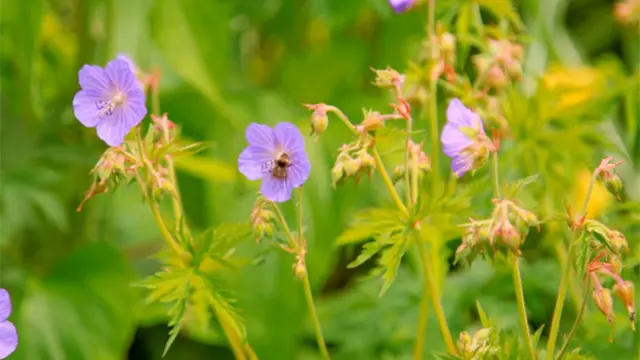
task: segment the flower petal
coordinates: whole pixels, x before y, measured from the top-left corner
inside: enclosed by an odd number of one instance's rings
[[[457,155],[461,151],[467,147],[474,144],[474,141],[458,130],[456,126],[448,122],[444,127],[441,134],[441,139],[443,151],[447,156],[452,157]]]
[[[135,123],[132,119],[131,113],[126,113],[120,106],[113,111],[112,116],[105,116],[102,121],[98,124],[97,129],[98,136],[110,146],[116,146],[120,145],[133,126],[140,122],[141,118]]]
[[[274,160],[273,155],[270,151],[265,151],[264,148],[256,146],[249,146],[241,153],[238,159],[238,166],[241,173],[250,180],[257,180],[264,177],[267,172],[266,167],[269,162]]]
[[[284,179],[276,178],[270,174],[267,176],[265,176],[262,182],[260,190],[263,196],[272,201],[277,202],[284,202],[290,200],[292,191],[292,186],[288,178]]]
[[[81,90],[76,93],[73,100],[73,108],[75,117],[86,127],[95,127],[101,121],[100,113],[101,111],[96,104],[100,101],[108,101],[108,98],[103,96],[95,90],[91,89],[89,90]]]
[[[14,352],[16,350],[18,343],[18,335],[15,326],[10,322],[6,321],[4,322],[0,322],[0,359],[4,359]]]
[[[79,79],[79,83],[82,89],[87,90],[93,90],[103,95],[107,95],[111,92],[109,79],[104,69],[98,66],[92,65],[84,65],[80,70],[78,74]]]
[[[9,294],[6,289],[1,289],[0,287],[0,322],[6,321],[9,316],[11,313],[12,309],[11,302]]]
[[[396,13],[401,13],[406,11],[410,9],[413,5],[415,0],[389,0],[389,3],[393,9]]]
[[[110,81],[113,90],[120,90],[126,92],[130,91],[134,89],[140,90],[136,80],[135,74],[131,70],[127,62],[120,59],[116,59],[109,62],[106,66],[105,71]]]
[[[468,166],[463,158],[459,156],[454,156],[456,157],[452,157],[451,164],[451,168],[453,173],[459,178],[463,176],[469,170]]]
[[[305,157],[298,159],[292,159],[292,165],[287,169],[288,173],[288,180],[293,188],[297,188],[301,187],[305,183],[309,176],[311,168],[311,164],[307,158]]]
[[[259,147],[265,151],[269,151],[273,153],[273,157],[275,158],[276,152],[275,139],[273,129],[268,126],[260,124],[255,123],[251,123],[247,129],[245,133],[246,138],[250,145],[254,147]]]
[[[475,114],[465,107],[459,99],[455,98],[450,101],[446,114],[448,122],[458,127],[462,126],[473,127],[478,124],[474,120]]]
[[[146,116],[147,112],[146,104],[146,100],[144,92],[139,88],[134,88],[127,92],[125,104],[123,104],[123,108],[124,112],[127,116],[126,120],[131,127],[136,126]]]
[[[277,144],[281,146],[281,150],[286,153],[290,156],[296,156],[298,152],[304,152],[304,139],[299,129],[295,125],[286,122],[282,122],[277,124],[274,128],[274,132]]]

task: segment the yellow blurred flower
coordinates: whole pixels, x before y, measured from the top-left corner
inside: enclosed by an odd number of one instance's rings
[[[609,207],[612,201],[612,196],[601,182],[596,182],[592,191],[587,208],[587,218],[594,218],[600,215],[605,209]],[[576,215],[582,208],[591,178],[592,174],[589,170],[585,168],[578,173],[576,177],[576,181],[573,194],[572,195],[572,209]]]

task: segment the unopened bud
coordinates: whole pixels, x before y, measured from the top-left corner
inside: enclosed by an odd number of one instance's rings
[[[375,111],[364,111],[364,119],[359,126],[360,130],[369,132],[370,131],[375,131],[381,129],[384,125],[384,119],[380,113]]]
[[[618,195],[622,189],[623,187],[622,181],[621,181],[620,177],[616,174],[612,174],[604,178],[604,184],[608,191],[614,195]]]
[[[597,289],[593,291],[592,296],[599,310],[606,316],[608,321],[612,322],[615,317],[613,310],[613,300],[611,295],[610,290],[605,288],[606,289]]]
[[[316,137],[320,135],[327,129],[328,125],[328,118],[326,114],[327,113],[318,113],[314,112],[312,115],[312,135],[315,135]]]
[[[402,86],[406,77],[395,70],[389,67],[385,69],[380,70],[372,69],[376,74],[376,78],[374,84],[379,87],[384,88],[397,88]]]
[[[361,166],[361,162],[360,158],[354,158],[356,159],[351,159],[347,160],[344,164],[344,171],[346,176],[349,177],[355,175],[360,168]]]
[[[473,60],[476,66],[476,67],[478,74],[483,74],[487,72],[491,64],[491,60],[485,56],[479,55],[475,56],[474,56]]]
[[[488,70],[487,77],[487,84],[492,87],[500,89],[506,86],[507,82],[507,78],[503,70],[498,65],[494,65]]]
[[[455,52],[456,48],[456,39],[454,35],[448,32],[443,32],[439,37],[440,46],[442,51],[447,53],[451,52]]]
[[[519,62],[513,62],[507,65],[507,71],[509,75],[512,79],[520,80],[521,79],[523,75],[523,71],[522,66]]]
[[[607,235],[607,240],[612,248],[613,248],[618,251],[622,249],[628,248],[628,244],[626,238],[623,233],[613,230],[615,231],[609,231]]]
[[[405,170],[404,166],[400,165],[394,168],[393,175],[393,182],[394,184],[403,179],[405,174]]]
[[[489,340],[489,338],[492,332],[492,328],[482,328],[474,333],[473,338],[473,340],[477,342],[478,343],[483,343]]]
[[[344,166],[342,162],[338,161],[334,166],[331,173],[332,175],[332,183],[334,187],[342,180],[345,174],[345,170]]]
[[[635,321],[634,297],[633,284],[629,281],[622,281],[616,283],[613,288],[614,294],[621,300],[628,312],[633,325]]]

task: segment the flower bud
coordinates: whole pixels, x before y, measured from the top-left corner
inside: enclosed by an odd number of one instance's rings
[[[474,333],[473,338],[473,340],[479,343],[483,343],[489,340],[492,330],[491,328],[482,328]]]
[[[372,69],[375,73],[376,77],[374,85],[383,88],[391,88],[396,89],[402,86],[406,77],[395,70],[389,67],[385,69],[380,70]]]
[[[615,317],[613,310],[613,302],[611,294],[609,290],[610,289],[603,288],[597,289],[593,291],[592,296],[599,310],[606,316],[608,321],[612,322]]]
[[[346,176],[349,177],[354,176],[360,168],[361,166],[361,162],[360,158],[354,158],[356,159],[351,159],[347,160],[344,164],[344,171]]]
[[[321,103],[319,104],[307,104],[305,105],[308,109],[313,110],[311,122],[311,128],[312,130],[311,135],[315,135],[316,139],[320,135],[327,129],[328,125],[328,119],[327,112],[333,108],[325,104]]]
[[[342,180],[345,174],[345,170],[344,166],[342,162],[338,161],[334,166],[331,173],[332,175],[332,183],[334,187]]]
[[[393,182],[394,184],[403,179],[405,174],[405,170],[404,166],[400,165],[394,168],[393,177]]]
[[[621,300],[628,312],[633,325],[635,321],[635,317],[634,298],[633,284],[629,281],[622,281],[616,283],[613,288],[614,294]]]
[[[487,72],[491,64],[491,60],[487,57],[483,55],[475,55],[473,59],[478,74],[483,74]]]
[[[456,48],[456,39],[454,35],[448,32],[443,32],[439,37],[440,46],[442,51],[445,52],[455,52]]]
[[[505,87],[507,84],[507,78],[503,70],[498,65],[494,65],[488,70],[487,77],[487,84],[492,87],[499,89]]]
[[[375,131],[381,129],[384,125],[384,119],[380,113],[375,111],[364,111],[364,119],[358,127],[360,130],[369,132],[370,131]]]
[[[624,248],[624,249],[628,248],[628,244],[626,238],[623,233],[613,230],[615,231],[609,231],[607,234],[607,240],[611,247],[615,249],[617,251],[619,251]]]
[[[522,79],[523,73],[522,65],[518,62],[514,61],[507,65],[507,71],[509,76],[513,79],[519,80]]]
[[[616,174],[611,174],[611,175],[604,178],[604,184],[608,191],[614,195],[618,195],[622,189],[623,185],[621,180],[619,176]]]

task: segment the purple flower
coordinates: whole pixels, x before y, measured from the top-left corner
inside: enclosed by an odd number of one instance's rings
[[[127,55],[122,53],[118,53],[116,57],[117,59],[125,61],[128,65],[132,73],[136,76],[136,80],[138,84],[138,85],[144,92],[144,84],[138,77],[140,73],[140,69],[136,63]]]
[[[393,9],[396,13],[402,13],[409,10],[414,4],[416,0],[389,0],[389,3]]]
[[[145,105],[145,94],[139,86],[135,75],[125,60],[117,59],[108,63],[104,69],[98,66],[90,65],[84,65],[79,72],[79,83],[82,89],[76,94],[73,100],[74,114],[81,123],[87,127],[96,127],[98,136],[110,146],[117,146],[121,144],[129,131],[140,123],[147,113]]]
[[[240,172],[250,180],[263,179],[260,191],[267,199],[276,202],[285,202],[291,198],[292,188],[300,188],[308,178],[311,166],[304,148],[304,139],[298,128],[291,123],[281,122],[273,128],[268,126],[254,123],[250,124],[246,131],[246,137],[249,145],[240,155],[238,161]]]
[[[447,111],[447,122],[441,134],[441,140],[444,153],[451,158],[451,167],[456,176],[460,177],[469,170],[477,169],[487,158],[492,147],[492,145],[484,131],[482,121],[478,115],[464,106],[458,99],[453,99],[449,104]]]
[[[14,352],[18,344],[18,335],[15,327],[11,322],[7,320],[12,310],[9,294],[5,289],[0,288],[0,359],[4,359]]]

